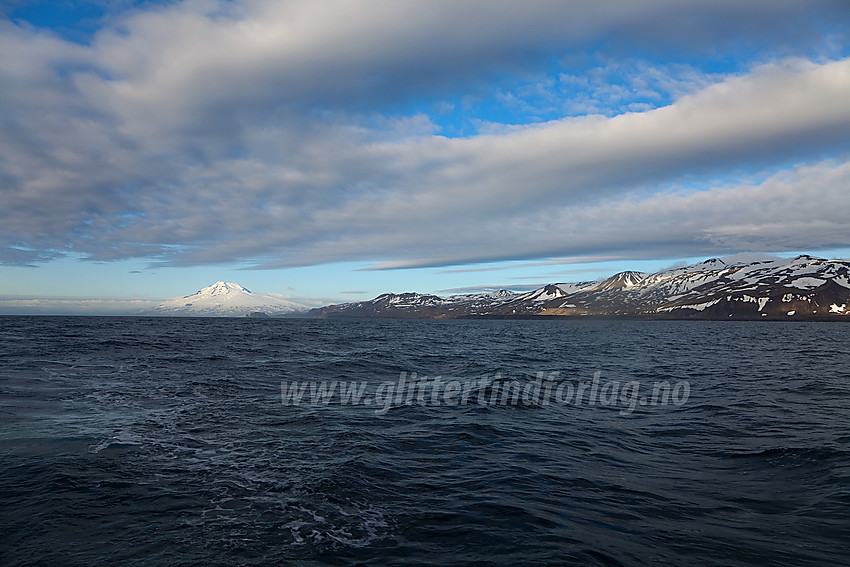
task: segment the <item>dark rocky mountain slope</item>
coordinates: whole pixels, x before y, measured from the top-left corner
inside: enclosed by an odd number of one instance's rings
[[[620,273],[601,281],[566,284],[551,284],[524,294],[503,291],[486,294],[441,296],[413,293],[387,293],[368,301],[327,306],[309,311],[310,316],[323,317],[469,318],[474,317],[524,318],[533,317],[611,317],[657,319],[850,320],[850,263],[804,255],[791,259],[775,259],[753,262],[727,263],[719,259],[712,259],[693,265],[650,274],[629,271]]]

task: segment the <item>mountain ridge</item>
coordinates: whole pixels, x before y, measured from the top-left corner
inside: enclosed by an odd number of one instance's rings
[[[603,280],[570,284],[548,284],[530,292],[518,293],[503,290],[489,294],[454,295],[445,297],[409,292],[400,294],[384,293],[372,300],[332,305],[311,310],[305,314],[312,317],[493,318],[595,317],[654,319],[771,320],[850,320],[850,263],[842,260],[828,260],[808,255],[801,255],[794,258],[727,262],[716,257],[693,265],[663,270],[652,274],[630,271],[621,272]]]

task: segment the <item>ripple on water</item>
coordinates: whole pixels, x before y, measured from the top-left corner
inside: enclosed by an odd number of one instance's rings
[[[195,320],[5,318],[0,334],[3,351],[0,507],[1,564],[258,565],[284,562],[345,565],[573,564],[578,565],[805,565],[850,564],[846,543],[850,538],[850,388],[847,326],[672,322]],[[629,416],[600,405],[530,407],[471,404],[455,407],[394,404],[380,415],[366,406],[284,407],[280,402],[280,380],[367,380],[373,385],[415,372],[423,382],[434,376],[528,382],[542,372],[575,381],[591,379],[597,370],[609,379],[690,381],[690,399],[681,406],[637,407]]]

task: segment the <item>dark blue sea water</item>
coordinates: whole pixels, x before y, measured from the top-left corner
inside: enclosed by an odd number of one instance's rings
[[[850,565],[850,324],[704,322],[301,320],[0,317],[0,565],[466,565],[571,564],[578,565],[799,566]],[[677,403],[647,403],[623,412],[623,396],[614,403],[490,403],[473,391],[466,403],[388,403],[385,411],[335,400],[283,404],[281,384],[368,381],[364,396],[376,396],[381,385],[399,379],[403,371],[413,381],[439,376],[462,383],[482,379],[529,385],[540,372],[574,386],[600,376],[603,384],[639,382],[641,389],[658,382],[682,385]]]

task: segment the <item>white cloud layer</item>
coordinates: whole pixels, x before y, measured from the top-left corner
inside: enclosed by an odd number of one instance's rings
[[[110,299],[96,298],[32,298],[4,297],[0,296],[0,314],[5,315],[31,314],[50,315],[133,315],[157,305],[160,300],[148,299],[130,299],[114,298]]]
[[[0,150],[0,262],[23,265],[74,252],[100,260],[142,257],[173,265],[244,262],[267,268],[356,260],[391,268],[561,256],[689,256],[751,250],[782,251],[846,246],[850,240],[850,59],[825,60],[797,57],[792,45],[812,46],[823,40],[823,23],[850,30],[850,10],[845,2],[732,1],[568,2],[329,1],[221,2],[198,0],[130,13],[112,20],[85,47],[30,28],[0,22]],[[596,114],[524,126],[491,127],[488,134],[445,139],[426,114],[399,111],[415,101],[478,88],[497,73],[518,73],[548,53],[582,52],[603,38],[611,53],[635,46],[648,51],[675,48],[692,54],[736,43],[759,46],[780,57],[743,73],[702,81],[696,76],[670,105],[611,116]]]

